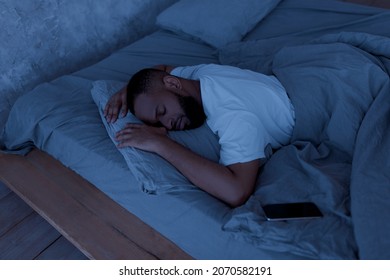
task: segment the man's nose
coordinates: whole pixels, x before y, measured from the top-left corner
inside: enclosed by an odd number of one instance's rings
[[[169,130],[172,130],[173,128],[174,122],[172,118],[164,117],[164,119],[163,117],[161,121],[160,121],[165,128]]]

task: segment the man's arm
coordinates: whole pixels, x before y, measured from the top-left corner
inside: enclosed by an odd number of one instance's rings
[[[187,178],[195,185],[233,207],[241,206],[249,197],[253,192],[260,165],[260,160],[256,160],[244,163],[240,163],[224,166],[204,158],[191,151],[167,137],[165,129],[136,124],[129,124],[127,127],[117,134],[117,140],[120,142],[119,147],[130,146],[156,153],[168,161],[174,166]]]
[[[212,195],[220,199],[231,206],[236,207],[244,204],[253,192],[260,164],[260,160],[256,160],[244,163],[240,163],[224,166],[204,158],[189,150],[168,138],[168,142],[160,144],[157,153],[168,161],[173,165],[189,180],[195,185]]]
[[[156,65],[154,66],[153,67],[153,68],[158,69],[164,71],[168,73],[169,73],[176,67],[169,65]]]

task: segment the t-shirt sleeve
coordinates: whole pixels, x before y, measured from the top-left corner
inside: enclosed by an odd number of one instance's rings
[[[232,120],[228,122],[222,122],[218,125],[219,127],[218,131],[219,141],[221,147],[220,156],[220,163],[226,166],[237,163],[243,163],[258,159],[266,158],[265,149],[269,142],[266,131],[257,117],[249,113],[243,113],[238,116],[226,116],[226,119]]]
[[[203,68],[206,65],[202,64],[200,65],[190,66],[176,67],[172,70],[170,74],[175,76],[187,79],[198,80],[199,80],[200,71],[199,70]]]

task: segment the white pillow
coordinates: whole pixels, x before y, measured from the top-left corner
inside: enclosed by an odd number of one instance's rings
[[[222,47],[230,43],[240,41],[249,31],[278,5],[281,0],[186,0],[181,0],[161,13],[157,19],[157,25],[163,28],[179,33],[184,33],[200,39],[209,44],[217,48]]]
[[[124,157],[129,168],[140,182],[142,182],[143,190],[148,193],[155,194],[162,193],[174,189],[193,186],[175,167],[156,154],[129,147],[118,149]],[[219,162],[219,152],[220,148],[217,137],[208,127],[206,124],[196,129],[184,131],[173,131],[168,133],[172,139],[204,157],[216,162]],[[96,104],[108,134],[116,146],[115,134],[120,130],[128,123],[141,123],[138,119],[129,112],[125,117],[119,119],[114,123],[107,123],[103,111],[107,102],[111,96],[120,90],[126,84],[122,82],[101,80],[93,82],[93,87],[91,91],[92,97]]]

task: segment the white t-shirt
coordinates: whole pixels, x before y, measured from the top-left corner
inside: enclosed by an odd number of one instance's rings
[[[180,77],[200,81],[201,95],[203,105],[207,118],[206,122],[213,132],[218,135],[221,147],[220,156],[220,162],[225,165],[247,162],[266,157],[265,150],[269,143],[273,149],[278,148],[289,143],[295,122],[294,109],[283,86],[274,76],[269,76],[259,73],[230,66],[210,64],[174,68],[170,74]]]

